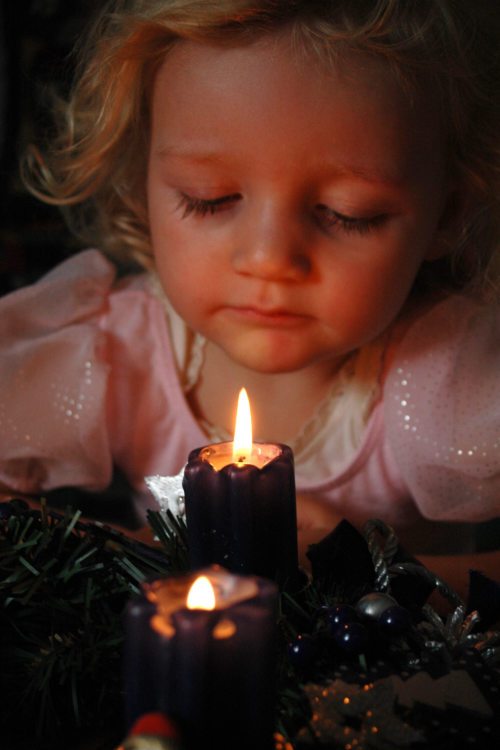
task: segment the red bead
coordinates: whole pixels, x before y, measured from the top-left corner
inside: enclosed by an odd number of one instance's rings
[[[143,735],[150,735],[168,738],[179,738],[179,732],[174,722],[164,714],[160,712],[150,712],[142,715],[134,724],[130,732],[130,736]]]

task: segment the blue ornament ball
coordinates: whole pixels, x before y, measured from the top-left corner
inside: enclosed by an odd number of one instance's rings
[[[355,655],[363,652],[368,642],[368,632],[364,625],[358,622],[349,622],[336,629],[333,635],[334,641],[338,648],[348,655]]]
[[[13,514],[14,510],[10,502],[1,502],[0,505],[0,520],[7,520]]]
[[[312,636],[305,634],[299,634],[295,639],[288,644],[288,657],[292,665],[300,669],[306,669],[313,665],[316,654],[316,644]]]
[[[411,617],[409,611],[405,608],[399,605],[395,605],[388,608],[382,612],[377,622],[379,629],[383,632],[392,635],[398,635],[408,630],[411,623]]]
[[[326,612],[327,621],[330,632],[333,634],[337,629],[345,624],[357,621],[357,615],[354,607],[347,605],[339,605],[328,608]]]

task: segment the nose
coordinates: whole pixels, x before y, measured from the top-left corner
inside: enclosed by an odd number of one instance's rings
[[[276,282],[297,282],[306,277],[311,271],[311,264],[299,217],[288,217],[278,210],[269,208],[257,211],[255,216],[249,216],[235,240],[232,262],[237,273]]]

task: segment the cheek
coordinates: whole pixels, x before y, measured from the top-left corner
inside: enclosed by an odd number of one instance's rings
[[[164,225],[164,231],[153,245],[156,268],[163,290],[176,311],[191,327],[198,329],[204,320],[207,306],[215,293],[215,289],[217,285],[217,275],[213,271],[214,265],[200,247],[193,247],[193,243],[187,240],[183,231],[178,231],[178,227]]]
[[[168,297],[178,309],[181,303],[187,305],[191,299],[195,305],[206,298],[210,298],[212,292],[220,287],[226,269],[223,261],[221,248],[225,245],[201,224],[196,225],[189,219],[185,221],[174,212],[155,212],[151,211],[151,237],[156,269]]]
[[[193,246],[179,218],[166,212],[162,215],[153,211],[150,214],[150,227],[152,246],[157,271],[164,284],[173,280],[180,284],[189,280],[192,274],[196,272],[196,267],[193,256]]]
[[[155,252],[156,269],[164,290],[171,301],[177,309],[180,303],[186,304],[186,301],[195,300],[200,297],[204,287],[203,282],[204,276],[206,284],[206,273],[203,274],[199,263],[182,252],[182,247],[178,247],[173,238],[171,242],[161,248],[159,252]]]
[[[396,318],[409,294],[421,262],[415,255],[411,256],[399,248],[393,252],[387,252],[387,247],[384,252],[366,252],[365,256],[356,258],[353,262],[345,265],[340,273],[336,273],[330,287],[332,291],[328,301],[329,317],[334,321],[343,318],[346,328],[350,329],[354,337],[359,339],[360,344],[383,331]]]
[[[153,253],[157,269],[160,275],[168,273],[187,262],[186,252],[191,245],[187,241],[185,222],[182,217],[182,212],[178,207],[178,201],[171,193],[151,177],[148,187],[148,213],[150,234]]]

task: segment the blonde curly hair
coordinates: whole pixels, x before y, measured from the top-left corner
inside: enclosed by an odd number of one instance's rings
[[[171,47],[182,39],[226,45],[249,44],[258,37],[288,28],[295,46],[332,60],[343,49],[356,50],[383,58],[398,76],[408,95],[424,95],[429,85],[440,103],[441,119],[447,136],[449,172],[465,187],[468,199],[459,238],[445,260],[429,264],[428,275],[434,285],[481,288],[496,275],[500,228],[498,135],[500,131],[499,16],[495,0],[351,0],[136,0],[116,0],[107,6],[90,30],[86,44],[78,51],[79,61],[71,98],[59,106],[57,135],[43,151],[32,148],[24,158],[23,175],[28,189],[45,202],[61,206],[72,228],[83,241],[98,246],[116,260],[148,268],[152,265],[145,184],[149,131],[149,103],[155,74]]]

